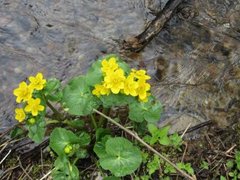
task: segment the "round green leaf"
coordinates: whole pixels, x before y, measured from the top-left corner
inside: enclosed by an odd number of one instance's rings
[[[147,109],[144,113],[144,119],[149,122],[152,123],[154,123],[160,120],[161,112],[162,112],[162,108],[161,104],[157,102],[157,103],[152,104],[154,105],[149,105]]]
[[[142,122],[144,119],[144,111],[146,111],[146,108],[144,107],[144,103],[136,102],[129,105],[129,118],[134,121],[137,122]]]
[[[106,152],[108,156],[104,156],[103,158],[100,158],[100,164],[103,169],[110,170],[113,175],[119,177],[127,175],[133,173],[140,165],[142,161],[141,151],[136,147],[134,147],[132,143],[126,139],[121,137],[114,137],[116,138],[111,138],[107,140],[105,148]]]
[[[94,148],[95,149],[93,149],[95,153],[96,153],[99,158],[103,158],[109,155],[106,153],[105,146],[106,142],[110,137],[111,139],[110,135],[106,135],[100,139],[102,140],[100,141],[95,143]]]
[[[71,131],[67,130],[63,128],[55,128],[52,132],[50,136],[50,147],[60,156],[61,156],[65,155],[64,150],[65,146],[69,144],[78,144],[82,142],[81,138],[76,135]]]
[[[64,88],[63,93],[63,97],[62,102],[65,108],[66,107],[67,108],[69,113],[75,115],[87,115],[91,113],[92,113],[94,107],[95,108],[97,109],[99,105],[99,100],[94,96],[92,94],[89,87],[86,82],[84,77],[80,76],[79,76],[70,81],[68,85]]]
[[[162,107],[160,103],[156,102],[152,101],[154,100],[149,100],[149,101],[145,103],[141,102],[135,102],[131,104],[130,103],[129,110],[129,118],[134,121],[139,122],[143,122],[141,121],[145,120],[150,123],[154,123],[160,120],[161,110],[162,112]]]

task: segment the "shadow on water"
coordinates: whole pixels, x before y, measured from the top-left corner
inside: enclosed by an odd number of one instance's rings
[[[13,111],[14,107],[14,99],[12,92],[19,82],[40,71],[47,77],[56,76],[64,82],[75,75],[84,73],[94,59],[108,53],[120,53],[116,40],[126,39],[138,35],[164,6],[167,0],[98,0],[66,1],[58,0],[32,1],[25,0],[21,1],[8,1],[0,0],[0,68],[1,72],[0,107],[1,130],[14,123]],[[192,0],[180,5],[177,12],[162,30],[138,56],[131,57],[123,54],[133,66],[145,67],[152,76],[151,81],[154,93],[164,105],[163,124],[168,123],[174,125],[173,130],[180,130],[186,127],[188,123],[196,124],[208,120],[216,121],[222,126],[227,125],[235,120],[239,119],[240,99],[240,63],[239,56],[240,24],[239,20],[240,6],[240,1],[232,0],[213,0],[208,2],[201,0]]]

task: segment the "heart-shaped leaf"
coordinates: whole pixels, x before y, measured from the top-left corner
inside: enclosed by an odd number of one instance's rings
[[[100,158],[100,164],[103,169],[110,170],[113,175],[119,177],[127,175],[133,173],[140,165],[142,161],[141,151],[131,143],[131,142],[124,138],[120,137],[114,137],[116,138],[111,138],[106,141],[105,148],[107,156]]]
[[[80,76],[71,80],[68,84],[64,89],[63,91],[63,95],[62,102],[65,108],[66,107],[67,108],[69,113],[75,115],[87,115],[93,112],[93,108],[97,109],[99,105],[99,100],[94,96],[92,94],[90,90],[90,88],[86,82],[84,77]]]
[[[76,135],[71,131],[67,130],[63,128],[55,128],[52,132],[50,136],[50,146],[58,155],[59,156],[65,156],[64,149],[66,145],[79,144],[82,142],[81,138]]]

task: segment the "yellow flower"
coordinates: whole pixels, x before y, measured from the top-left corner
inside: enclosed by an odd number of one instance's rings
[[[126,79],[124,75],[124,71],[121,69],[117,69],[117,70],[111,73],[108,73],[107,76],[105,76],[104,80],[106,84],[106,87],[110,89],[114,94],[118,94],[120,90],[124,88],[124,83],[125,79]]]
[[[134,82],[134,76],[130,75],[126,78],[123,91],[124,93],[124,94],[128,95],[130,94],[132,96],[137,96],[137,94],[136,90],[138,86],[138,84],[135,80]]]
[[[116,63],[116,59],[117,58],[113,57],[108,60],[104,59],[101,64],[102,66],[101,71],[102,69],[102,72],[106,73],[116,71],[114,70],[118,69],[118,64]]]
[[[98,96],[99,97],[101,95],[108,95],[110,92],[110,88],[109,90],[106,86],[106,84],[98,84],[94,86],[95,88],[92,92],[92,94]]]
[[[137,90],[136,90],[139,97],[139,99],[143,101],[147,96],[147,91],[151,90],[150,89],[150,84],[147,83],[143,80],[138,80],[138,86]]]
[[[43,111],[44,110],[44,106],[43,106],[39,103],[41,102],[39,98],[34,99],[32,98],[26,103],[28,103],[24,110],[27,112],[31,112],[33,116],[37,116],[39,111]]]
[[[147,75],[146,76],[146,71],[144,70],[138,70],[132,69],[132,70],[131,74],[135,76],[134,77],[138,78],[136,79],[149,80],[151,77]]]
[[[20,122],[24,121],[24,120],[26,116],[24,110],[21,108],[16,108],[15,111],[15,119]]]
[[[46,79],[43,79],[43,74],[41,73],[37,73],[37,75],[35,77],[31,76],[29,78],[30,84],[29,86],[34,89],[38,90],[42,90],[44,87],[46,83]]]
[[[142,101],[139,97],[139,100],[143,102],[147,102],[148,100],[148,96],[152,95],[150,94],[152,93],[147,93],[147,94],[146,98],[142,99]]]
[[[16,102],[19,103],[23,100],[24,101],[25,101],[29,100],[32,96],[33,89],[29,86],[25,83],[27,82],[22,82],[20,83],[18,88],[14,89],[13,93],[16,97],[17,96]]]

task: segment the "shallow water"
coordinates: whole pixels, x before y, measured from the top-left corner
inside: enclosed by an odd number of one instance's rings
[[[14,107],[14,98],[11,91],[18,86],[19,82],[40,71],[47,77],[57,76],[64,82],[75,75],[84,73],[94,59],[108,53],[120,53],[117,41],[130,38],[142,32],[150,20],[154,18],[156,13],[164,7],[166,0],[83,0],[58,0],[32,1],[0,0],[0,67],[1,73],[0,82],[0,108],[1,130],[14,123],[13,111]],[[175,129],[184,128],[190,122],[194,124],[208,120],[215,120],[222,126],[239,118],[240,80],[240,62],[239,57],[240,24],[239,20],[240,0],[218,0],[207,1],[199,0],[193,0],[181,5],[178,12],[167,24],[158,36],[140,53],[136,56],[131,56],[121,53],[121,55],[126,57],[131,65],[145,67],[151,75],[154,94],[161,100],[164,106],[164,113],[161,119],[168,123],[175,125]]]

